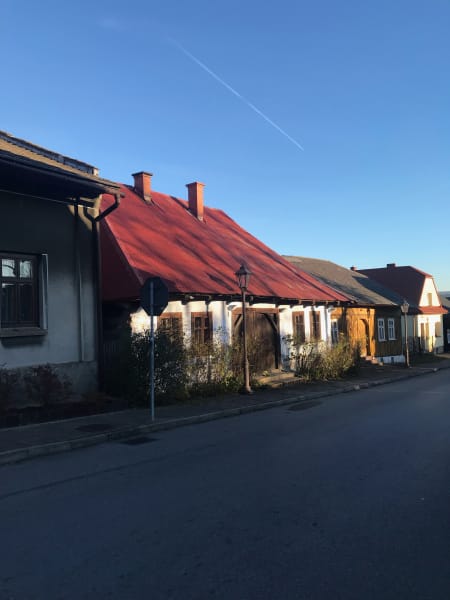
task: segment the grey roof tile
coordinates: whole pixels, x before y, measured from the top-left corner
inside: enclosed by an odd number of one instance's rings
[[[394,291],[384,286],[375,280],[369,278],[356,270],[348,269],[330,261],[326,260],[296,256],[284,256],[284,258],[291,262],[294,266],[307,272],[329,286],[347,295],[352,297],[357,304],[368,305],[372,304],[390,306],[399,305],[403,302],[403,298]]]

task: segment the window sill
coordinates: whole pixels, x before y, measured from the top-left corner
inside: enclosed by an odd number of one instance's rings
[[[8,328],[0,329],[0,338],[26,337],[44,336],[47,335],[47,330],[37,327],[25,327],[23,328]]]

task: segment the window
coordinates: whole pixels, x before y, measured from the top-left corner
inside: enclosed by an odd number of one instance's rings
[[[440,322],[436,322],[435,325],[435,337],[441,337],[442,335],[442,325]]]
[[[332,344],[337,344],[339,341],[339,335],[338,320],[336,319],[332,319],[331,322],[331,338]]]
[[[44,285],[44,270],[46,273],[46,257],[39,257],[34,255],[7,254],[3,252],[0,256],[0,283],[1,287],[0,304],[0,330],[29,330],[43,326]]]
[[[427,293],[428,305],[428,306],[432,306],[433,304],[433,294],[431,293]]]
[[[162,330],[168,334],[172,338],[178,338],[182,336],[182,313],[164,313],[159,316],[158,323],[158,328]]]
[[[304,312],[296,312],[292,314],[293,322],[293,332],[294,344],[297,345],[304,343],[306,339],[305,332]]]
[[[390,340],[394,340],[396,339],[395,328],[395,319],[393,318],[389,318],[388,321],[388,339]]]
[[[378,318],[377,320],[378,334],[378,340],[381,341],[386,341],[385,330],[385,322],[383,318]]]
[[[319,311],[311,310],[310,315],[310,339],[321,339],[321,328],[320,313]]]
[[[210,313],[191,313],[191,329],[192,341],[196,344],[202,344],[207,343],[211,340],[212,336],[212,319]]]

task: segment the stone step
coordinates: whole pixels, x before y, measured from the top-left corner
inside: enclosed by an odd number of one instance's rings
[[[299,378],[295,376],[295,373],[291,371],[287,372],[281,371],[273,371],[267,375],[263,375],[256,378],[258,383],[261,385],[266,385],[273,388],[281,387],[287,385],[297,383],[299,382]]]

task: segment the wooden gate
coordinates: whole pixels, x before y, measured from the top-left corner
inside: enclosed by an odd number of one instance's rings
[[[251,371],[254,373],[259,373],[279,368],[280,358],[280,344],[278,318],[278,311],[275,309],[257,309],[251,308],[247,310],[247,325],[248,353]],[[242,314],[239,308],[233,315],[233,335],[238,337],[238,339],[242,339]]]

